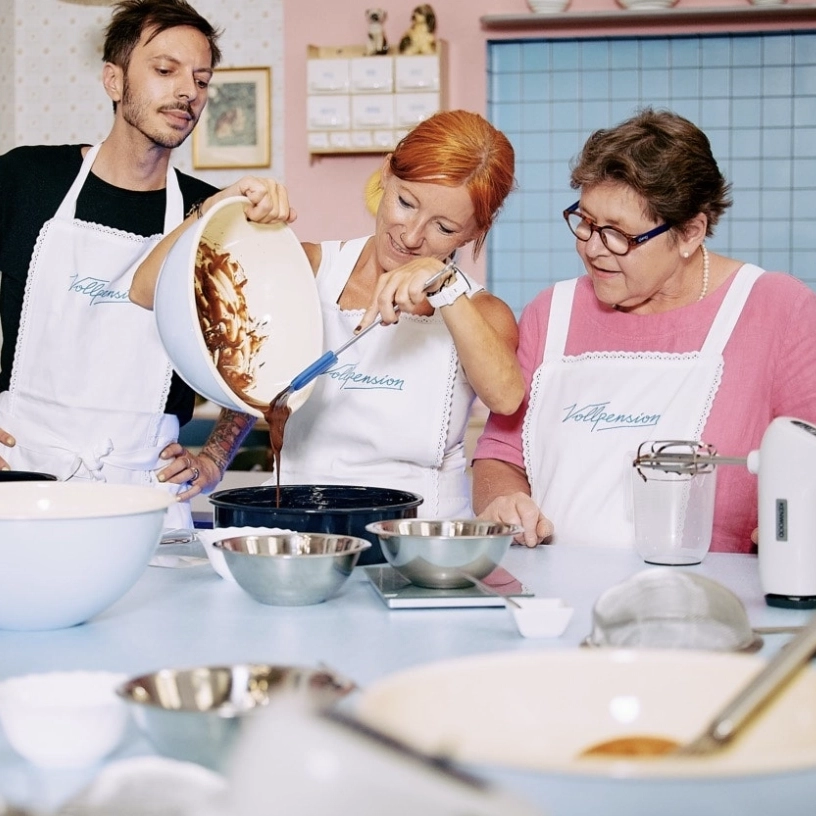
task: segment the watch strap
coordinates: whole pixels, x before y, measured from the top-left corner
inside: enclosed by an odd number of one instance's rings
[[[470,284],[460,270],[454,267],[454,273],[442,287],[434,293],[426,295],[428,302],[436,309],[450,305],[470,289]]]

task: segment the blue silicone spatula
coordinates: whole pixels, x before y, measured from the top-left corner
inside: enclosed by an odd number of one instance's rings
[[[340,354],[381,323],[382,318],[379,314],[371,324],[348,340],[335,350],[326,351],[323,355],[294,377],[287,387],[275,400],[279,404],[286,399],[293,393],[303,388],[318,376],[324,373],[337,361]],[[423,290],[427,291],[432,288],[442,280],[450,273],[453,267],[452,260],[424,283]]]

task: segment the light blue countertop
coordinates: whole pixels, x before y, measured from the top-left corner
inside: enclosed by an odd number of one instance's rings
[[[576,647],[590,631],[592,604],[605,589],[646,567],[632,551],[556,547],[512,548],[501,564],[539,596],[560,597],[576,611],[562,638],[522,639],[504,608],[420,609],[387,609],[371,586],[362,569],[357,568],[339,596],[323,604],[304,607],[272,607],[258,604],[233,584],[218,577],[208,566],[172,569],[150,567],[126,597],[87,624],[70,629],[44,632],[0,632],[0,677],[57,670],[101,669],[137,675],[165,667],[226,664],[252,661],[286,665],[326,665],[365,686],[380,677],[420,663],[487,652]],[[523,795],[551,816],[638,814],[738,814],[746,816],[790,811],[816,813],[816,771],[734,780],[676,781],[626,781],[478,769],[481,774]],[[22,806],[50,810],[92,778],[94,771],[50,772],[36,769],[15,755],[0,734],[0,796]],[[701,566],[686,568],[719,581],[742,598],[754,627],[805,623],[811,613],[768,608],[764,603],[754,556],[710,554]],[[146,742],[134,728],[111,760],[151,752]],[[784,635],[766,636],[762,654],[769,655],[787,640]]]

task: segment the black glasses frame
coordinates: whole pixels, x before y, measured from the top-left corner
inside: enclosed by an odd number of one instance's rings
[[[594,231],[598,233],[605,247],[614,254],[620,256],[626,255],[633,249],[671,229],[671,224],[665,223],[639,235],[632,235],[609,225],[599,226],[585,219],[585,223],[590,227],[590,235],[584,239],[575,232],[569,219],[570,215],[578,212],[580,201],[576,201],[573,205],[564,210],[562,214],[572,234],[579,240],[588,243]],[[604,230],[611,230],[624,237],[629,242],[625,252],[619,252],[608,245]]]

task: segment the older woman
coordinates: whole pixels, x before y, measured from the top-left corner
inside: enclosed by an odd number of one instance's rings
[[[743,456],[756,447],[771,419],[784,414],[816,421],[816,294],[790,275],[775,273],[709,251],[704,244],[731,200],[705,134],[679,115],[647,109],[612,129],[596,131],[587,141],[572,170],[571,184],[581,197],[563,212],[587,276],[557,283],[527,306],[520,322],[519,356],[528,386],[523,406],[511,418],[491,414],[474,456],[474,508],[481,516],[525,525],[524,543],[530,546],[548,539],[563,543],[624,547],[633,545],[633,528],[627,494],[632,452],[646,439],[703,439],[724,455]],[[757,522],[757,480],[743,467],[719,468],[712,550],[749,552]]]
[[[423,516],[456,517],[471,515],[463,440],[470,408],[476,395],[496,414],[513,414],[524,396],[524,383],[515,353],[519,334],[511,309],[451,263],[458,249],[472,243],[475,257],[514,182],[514,152],[507,138],[479,115],[463,111],[441,112],[416,126],[384,160],[381,175],[382,196],[377,210],[374,234],[353,240],[303,244],[316,276],[327,348],[336,348],[380,314],[384,325],[353,346],[320,378],[308,400],[287,422],[280,477],[282,483],[352,484],[396,488],[417,493],[424,498]],[[271,181],[249,178],[206,201],[204,211],[224,194],[247,194],[252,204],[247,213],[252,220],[292,222],[295,216],[286,189]],[[172,238],[165,240],[137,273],[130,296],[142,305],[150,306],[159,263]],[[425,282],[448,267],[436,291],[425,291]]]

